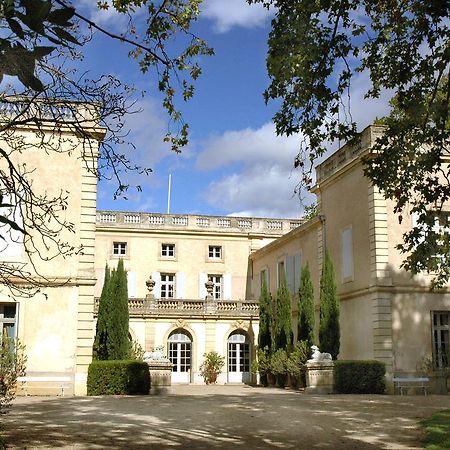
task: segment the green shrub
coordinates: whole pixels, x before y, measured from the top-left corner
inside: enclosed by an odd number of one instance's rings
[[[385,366],[383,362],[369,360],[371,361],[334,361],[334,368],[335,389],[337,393],[373,394],[383,394],[385,391]]]
[[[287,363],[288,357],[286,351],[282,349],[277,349],[272,355],[270,361],[270,366],[271,372],[275,375],[287,375]]]
[[[286,366],[287,372],[290,376],[295,378],[299,378],[301,374],[305,372],[306,368],[306,363],[308,358],[309,352],[308,341],[298,341],[294,346],[292,352],[288,356]]]
[[[150,385],[150,377],[148,364],[144,362],[132,360],[98,360],[91,363],[88,370],[87,387],[87,395],[145,395],[149,393]]]

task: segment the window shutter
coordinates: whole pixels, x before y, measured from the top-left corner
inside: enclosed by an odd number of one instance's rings
[[[159,299],[161,295],[161,280],[160,273],[158,272],[153,272],[152,274],[152,278],[155,282],[155,285],[153,290],[153,294],[155,298]]]
[[[294,293],[295,275],[295,271],[294,256],[288,255],[286,258],[286,281],[289,292]]]
[[[207,295],[207,292],[205,284],[208,280],[207,273],[199,273],[199,298],[201,299],[205,299]]]
[[[294,294],[298,292],[300,285],[301,265],[301,254],[297,254],[295,255],[294,256]]]
[[[230,273],[227,273],[223,275],[223,294],[224,300],[231,300],[232,298],[232,277]]]
[[[127,272],[127,277],[128,297],[130,298],[135,298],[136,296],[136,272],[129,272],[131,271]]]
[[[342,276],[343,280],[353,277],[353,251],[352,228],[348,227],[341,232],[342,257]]]
[[[180,299],[184,299],[184,295],[185,295],[184,291],[185,287],[185,274],[182,272],[177,272],[175,278],[175,284],[176,282],[175,291],[175,298]]]

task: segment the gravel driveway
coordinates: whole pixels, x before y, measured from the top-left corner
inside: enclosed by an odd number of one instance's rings
[[[85,449],[240,449],[310,449],[314,448],[337,449],[398,449],[421,448],[418,422],[436,411],[450,407],[450,396],[371,396],[339,395],[313,396],[294,391],[243,386],[175,386],[172,395],[160,396],[111,397],[70,397],[62,398],[24,397],[16,399],[10,414],[3,418],[7,448],[24,449],[46,448]]]

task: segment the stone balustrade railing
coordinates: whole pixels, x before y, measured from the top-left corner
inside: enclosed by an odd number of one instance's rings
[[[156,299],[155,298],[130,298],[128,302],[130,317],[141,317],[146,316],[151,317],[164,315],[187,316],[191,317],[196,315],[200,316],[211,315],[244,317],[242,318],[257,317],[259,314],[259,306],[258,302],[246,300],[219,301],[212,299],[201,300],[199,299]],[[98,298],[95,299],[94,313],[98,313]]]
[[[62,123],[76,123],[83,126],[95,126],[98,119],[98,106],[94,103],[87,103],[71,101],[65,102],[59,100],[43,99],[33,99],[24,97],[4,96],[0,98],[0,120],[31,119],[38,119],[44,122],[48,121]]]
[[[319,183],[332,175],[345,165],[354,160],[361,154],[372,146],[376,139],[383,134],[384,127],[379,125],[370,125],[360,135],[360,140],[355,144],[346,144],[323,162],[316,167],[316,181]]]
[[[110,211],[97,211],[97,227],[111,227],[159,229],[169,229],[173,230],[188,229],[196,230],[215,229],[242,233],[257,232],[280,235],[286,233],[302,224],[302,220],[298,219],[245,218],[240,217],[187,215],[166,214]]]

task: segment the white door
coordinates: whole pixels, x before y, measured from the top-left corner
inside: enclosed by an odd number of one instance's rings
[[[190,336],[182,330],[177,330],[171,334],[168,340],[168,354],[169,359],[173,365],[172,376],[172,383],[190,383],[191,356],[192,342]]]
[[[246,334],[240,330],[231,334],[228,339],[228,382],[233,383],[248,383],[251,381],[250,366],[250,343]]]

